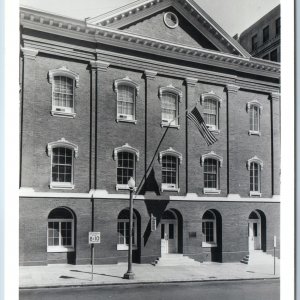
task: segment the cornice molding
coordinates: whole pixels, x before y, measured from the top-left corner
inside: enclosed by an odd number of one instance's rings
[[[211,158],[219,161],[220,165],[221,168],[223,164],[223,157],[222,157],[219,155],[218,155],[213,151],[210,152],[201,156],[201,163],[202,167],[204,165],[204,161],[209,158]]]
[[[177,157],[179,160],[180,164],[182,164],[183,158],[182,154],[179,152],[175,150],[171,147],[169,149],[162,151],[159,153],[159,162],[162,163],[162,157],[165,155],[169,155]]]
[[[253,106],[257,106],[259,109],[261,113],[263,111],[263,107],[261,103],[257,100],[256,99],[248,102],[247,103],[247,111],[249,111],[252,105]]]
[[[246,58],[231,54],[228,54],[206,49],[191,47],[184,45],[176,44],[161,40],[146,37],[124,31],[94,25],[86,24],[85,22],[66,18],[59,16],[26,8],[21,8],[21,24],[25,27],[29,28],[33,27],[37,30],[45,32],[53,33],[58,35],[67,36],[71,35],[75,38],[82,40],[87,40],[125,48],[130,48],[146,52],[155,52],[165,56],[180,57],[181,59],[190,61],[193,60],[210,65],[215,64],[225,68],[238,69],[242,68],[244,72],[259,74],[279,78],[280,74],[280,64],[264,60],[253,58]]]
[[[99,60],[95,61],[90,61],[90,64],[91,68],[96,69],[100,71],[106,72],[110,64],[110,63],[105,62],[101,61],[97,61]]]
[[[179,101],[181,101],[183,96],[183,94],[181,90],[177,88],[175,88],[171,83],[170,85],[162,87],[159,88],[159,97],[162,98],[164,92],[168,92],[176,94],[179,98]]]
[[[200,98],[201,102],[201,106],[206,98],[213,99],[217,101],[218,101],[220,108],[222,104],[222,98],[215,94],[215,93],[212,89],[212,91],[204,93],[202,93]]]
[[[38,50],[29,48],[21,47],[21,51],[23,52],[24,57],[28,57],[27,58],[35,60],[37,55],[38,55],[39,51]]]
[[[60,140],[53,142],[48,143],[47,146],[47,152],[48,156],[50,156],[52,152],[52,149],[56,147],[64,147],[72,149],[74,152],[74,157],[77,158],[78,156],[78,146],[75,144],[68,141],[64,138],[61,138]]]
[[[139,161],[139,152],[136,148],[132,147],[127,143],[123,145],[123,146],[115,148],[114,151],[114,160],[118,160],[117,159],[118,152],[122,152],[124,151],[132,153],[137,156],[136,157],[137,161]]]
[[[65,66],[62,66],[61,68],[49,70],[48,75],[50,85],[51,83],[52,85],[54,76],[62,76],[71,77],[75,82],[75,86],[78,87],[79,85],[79,74],[76,73],[70,70]]]
[[[256,156],[253,157],[247,161],[247,166],[248,170],[250,170],[250,166],[252,162],[254,162],[260,165],[261,167],[261,171],[263,168],[263,161]]]

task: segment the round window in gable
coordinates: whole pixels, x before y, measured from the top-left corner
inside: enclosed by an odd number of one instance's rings
[[[168,12],[164,14],[164,21],[167,27],[168,26],[170,28],[174,28],[178,26],[179,20],[178,22],[178,18],[174,13],[170,12]]]

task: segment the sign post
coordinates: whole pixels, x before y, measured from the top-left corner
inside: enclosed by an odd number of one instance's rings
[[[276,236],[274,236],[274,274],[275,276],[275,271],[276,259],[275,255],[276,241]]]
[[[92,279],[91,279],[93,282],[93,277],[94,261],[94,244],[100,244],[101,240],[101,233],[99,232],[89,232],[89,244],[91,244],[92,250]]]

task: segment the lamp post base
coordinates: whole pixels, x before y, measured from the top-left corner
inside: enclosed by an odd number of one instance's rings
[[[123,279],[134,279],[135,275],[133,272],[128,272],[128,271],[123,275]]]

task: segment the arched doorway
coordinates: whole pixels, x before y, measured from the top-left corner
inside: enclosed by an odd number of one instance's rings
[[[179,241],[178,221],[177,214],[171,210],[168,210],[163,213],[161,221],[161,256],[173,253],[178,253],[179,245],[178,239]]]
[[[75,220],[75,216],[72,210],[68,208],[64,207],[59,207],[54,209],[50,212],[48,216],[47,235],[47,243],[48,263],[66,263],[75,264],[75,233],[76,227]]]
[[[257,250],[264,250],[265,246],[265,217],[263,213],[257,210],[255,210],[250,213],[248,220],[248,244],[249,252],[251,252]]]

